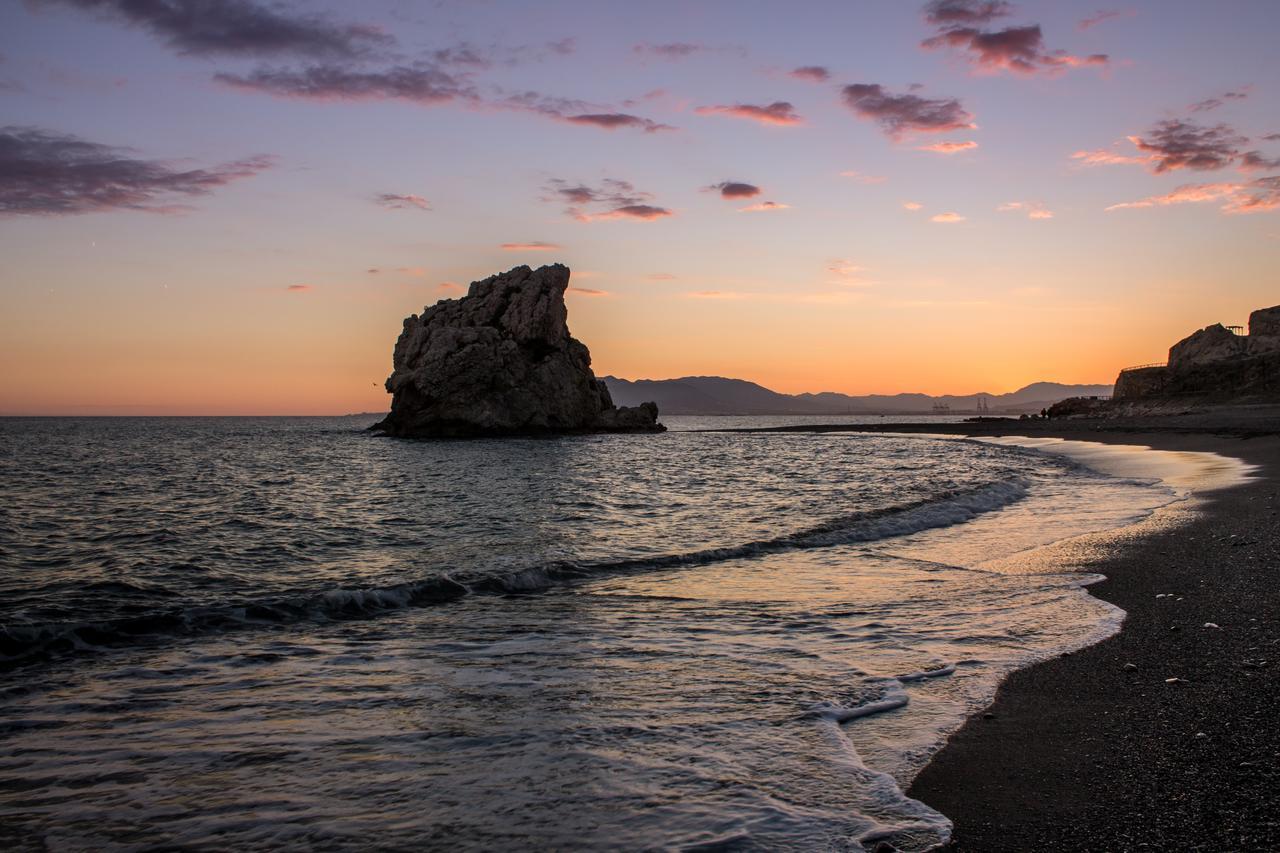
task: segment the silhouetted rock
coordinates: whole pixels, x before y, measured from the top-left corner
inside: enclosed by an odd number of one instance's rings
[[[1194,365],[1217,361],[1243,355],[1247,347],[1247,339],[1232,332],[1220,324],[1214,324],[1195,332],[1172,346],[1169,351],[1168,368],[1175,371]]]
[[[657,422],[657,406],[651,403],[624,409],[614,408],[607,387],[592,374],[588,348],[569,335],[564,295],[571,274],[567,267],[557,264],[531,270],[525,265],[471,284],[466,297],[443,301],[407,318],[394,350],[393,371],[385,386],[393,396],[390,416],[371,428],[400,437],[453,437],[589,431],[652,432],[666,429]]]
[[[1269,308],[1259,309],[1251,313],[1249,319],[1249,350],[1251,354],[1259,354],[1280,351],[1280,305]]]

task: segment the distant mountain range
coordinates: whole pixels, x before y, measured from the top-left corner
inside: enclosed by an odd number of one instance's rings
[[[1013,415],[1037,412],[1056,402],[1071,397],[1107,396],[1112,393],[1112,385],[1070,385],[1048,382],[1036,382],[1011,393],[932,396],[918,393],[854,396],[831,392],[790,395],[773,391],[755,383],[738,379],[702,376],[662,380],[626,380],[606,375],[605,380],[616,406],[633,406],[646,401],[656,401],[660,413],[669,415],[864,414],[932,414],[937,406],[948,406],[952,414],[974,414],[983,400],[989,414]]]

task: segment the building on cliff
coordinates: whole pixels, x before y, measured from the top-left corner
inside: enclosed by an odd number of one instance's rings
[[[1244,329],[1215,324],[1197,331],[1172,346],[1166,364],[1146,365],[1122,370],[1115,383],[1114,398],[1119,401],[1158,397],[1185,396],[1205,396],[1227,398],[1254,397],[1272,398],[1280,394],[1280,306],[1255,310],[1250,314],[1247,334],[1239,334]]]

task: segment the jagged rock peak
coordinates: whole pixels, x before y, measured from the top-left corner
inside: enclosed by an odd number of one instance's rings
[[[564,296],[571,275],[566,265],[555,264],[532,270],[526,265],[472,283],[465,298],[441,301],[406,319],[393,354],[393,371],[385,386],[393,396],[391,414],[372,428],[397,437],[451,437],[592,431],[661,432],[654,403],[620,409],[613,406],[607,387],[592,374],[588,348],[569,334]]]

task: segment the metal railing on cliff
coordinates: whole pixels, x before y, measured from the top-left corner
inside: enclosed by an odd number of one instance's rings
[[[1160,362],[1158,363],[1151,363],[1127,367],[1121,369],[1121,373],[1138,370],[1161,367],[1167,367],[1167,362]]]

